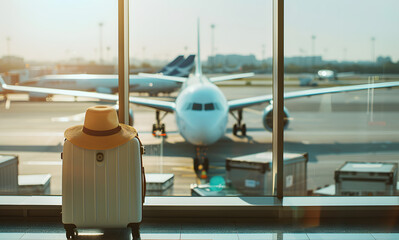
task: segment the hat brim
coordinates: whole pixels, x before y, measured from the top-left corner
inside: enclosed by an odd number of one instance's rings
[[[64,137],[73,144],[80,147],[85,149],[96,150],[104,150],[111,149],[124,144],[133,138],[137,136],[137,131],[132,127],[128,125],[124,124],[120,124],[121,130],[114,134],[106,136],[95,136],[89,135],[83,132],[83,125],[79,125],[68,128],[64,133]]]

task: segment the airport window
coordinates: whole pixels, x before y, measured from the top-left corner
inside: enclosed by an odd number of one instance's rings
[[[35,79],[30,86],[95,93],[112,94],[118,91],[117,77],[118,61],[117,2],[98,4],[94,9],[87,3],[82,5],[78,0],[67,3],[50,3],[46,8],[53,19],[49,28],[42,28],[46,18],[37,13],[41,8],[34,3],[22,0],[22,4],[1,3],[0,9],[18,8],[32,24],[24,28],[17,15],[1,15],[2,23],[12,23],[0,35],[6,45],[0,51],[0,72],[5,73],[4,80],[14,85],[24,85],[28,81]],[[243,121],[237,136],[233,136],[231,129],[236,121],[227,111],[226,101],[215,102],[200,95],[184,102],[178,109],[184,109],[182,116],[173,111],[165,112],[163,107],[159,112],[153,107],[130,104],[129,118],[139,133],[146,150],[143,161],[150,184],[161,185],[165,188],[160,191],[148,191],[149,195],[164,195],[190,196],[210,191],[214,194],[222,194],[212,185],[223,186],[229,184],[224,167],[226,159],[242,155],[248,151],[243,144],[232,152],[230,144],[224,149],[218,149],[217,145],[224,136],[232,137],[234,142],[239,142],[246,131]],[[84,123],[86,109],[91,106],[102,104],[118,107],[116,102],[81,96],[28,92],[7,92],[1,103],[0,154],[14,154],[19,156],[19,166],[13,176],[45,182],[39,192],[17,191],[18,194],[43,194],[58,195],[62,194],[61,183],[62,162],[60,158],[65,128]],[[220,77],[252,71],[254,67],[268,75],[271,68],[267,61],[271,56],[271,14],[261,15],[265,10],[271,13],[271,2],[262,3],[263,9],[254,3],[248,4],[242,1],[231,7],[235,9],[245,8],[247,12],[257,12],[256,16],[243,16],[235,10],[227,24],[210,21],[226,10],[224,6],[217,7],[212,15],[203,15],[201,9],[209,3],[199,3],[195,6],[186,6],[196,12],[187,22],[183,35],[197,34],[197,16],[200,15],[202,57],[202,71],[210,80],[213,76]],[[131,46],[131,96],[144,99],[149,96],[151,100],[179,103],[178,98],[183,84],[168,79],[162,82],[153,82],[150,94],[147,81],[143,85],[138,74],[143,71],[178,77],[187,77],[195,72],[195,63],[197,52],[197,38],[187,41],[170,34],[170,27],[186,17],[177,5],[170,9],[170,18],[159,21],[141,13],[154,10],[150,2],[138,0],[144,7],[139,11],[134,6],[129,13],[136,19],[130,27]],[[231,81],[226,81],[224,85],[217,85],[228,101],[233,100],[238,96],[242,98],[265,94],[267,87],[249,87],[243,91],[244,85],[238,78],[239,88]],[[213,121],[206,119],[202,121],[182,123],[192,113],[204,111],[214,112],[220,119]],[[254,29],[259,33],[269,31],[266,37],[260,41],[255,38],[248,39],[248,46],[257,45],[258,47],[240,52],[241,37],[251,35]],[[230,39],[221,33],[235,25],[240,37]],[[222,51],[239,54],[223,54],[217,50],[228,43],[232,45]],[[243,20],[253,26],[252,30],[240,25]],[[210,131],[214,122],[222,122],[222,126]],[[217,140],[207,140],[205,134],[218,136]],[[252,113],[244,118],[253,121],[257,115]],[[197,143],[210,141],[197,151]],[[74,19],[60,17],[74,12]],[[210,48],[209,40],[214,33],[214,45]],[[154,36],[150,36],[148,29],[153,29]],[[26,78],[22,77],[26,71],[31,75]],[[26,120],[30,122],[29,127],[22,123]],[[51,29],[61,32],[56,36]],[[44,40],[37,37],[50,36]],[[195,96],[190,91],[187,96]],[[197,192],[192,185],[197,185]],[[242,69],[243,64],[249,67]],[[184,134],[186,128],[189,135]],[[20,126],[16,129],[13,124]],[[33,45],[30,49],[24,48]]]
[[[301,1],[286,0],[285,45],[285,95],[291,98],[284,101],[284,195],[289,196],[329,196],[398,195],[397,175],[399,160],[397,136],[398,128],[397,87],[351,91],[344,93],[321,94],[317,91],[341,87],[345,89],[361,84],[380,84],[398,81],[399,52],[395,51],[399,36],[392,33],[389,23],[399,22],[398,16],[393,10],[399,6],[374,5],[370,2],[361,7],[343,0],[331,4]],[[144,165],[153,185],[164,187],[159,191],[147,191],[148,196],[272,196],[271,178],[272,172],[272,148],[273,110],[268,101],[248,107],[234,109],[219,140],[225,135],[232,142],[225,145],[213,142],[205,149],[195,148],[195,136],[180,135],[180,131],[191,124],[179,125],[181,119],[175,122],[174,113],[158,112],[132,103],[130,116],[146,147]],[[3,195],[60,195],[62,162],[59,155],[62,150],[63,132],[67,127],[84,124],[84,110],[93,105],[114,103],[100,103],[93,98],[8,91],[0,94],[1,133],[0,138],[0,168],[10,163],[13,182],[0,190]],[[54,29],[59,26],[68,41],[58,43],[59,39],[53,38],[41,45],[35,37],[56,34],[44,30],[38,19],[32,34],[18,24],[17,16],[9,15],[0,16],[1,23],[13,23],[19,33],[9,37],[11,30],[1,32],[0,37],[6,44],[5,52],[0,49],[0,74],[8,84],[25,85],[35,77],[56,74],[117,74],[117,4],[104,2],[95,14],[105,22],[91,22],[86,19],[87,12],[93,12],[92,6],[80,6],[80,1],[75,1],[82,11],[76,12],[76,20],[92,25],[90,33],[58,17],[69,13],[62,11],[53,16]],[[250,16],[234,15],[230,20],[242,38],[262,32],[261,37],[251,39],[245,45],[258,47],[240,52],[239,56],[219,54],[217,49],[235,39],[222,37],[223,24],[213,23],[207,17],[201,18],[202,36],[216,36],[216,46],[206,49],[209,44],[202,38],[202,44],[208,57],[203,63],[204,75],[228,75],[232,72],[256,71],[256,77],[217,85],[229,101],[269,95],[272,91],[272,41],[271,2],[262,3],[264,8],[242,1],[236,7],[246,12],[258,11]],[[175,17],[181,16],[179,11],[161,26],[149,16],[141,15],[134,7],[130,13],[138,15],[130,34],[135,38],[132,51],[142,60],[133,60],[131,72],[144,71],[171,74],[180,73],[193,63],[196,42],[172,48],[184,51],[170,51],[154,39],[163,39],[163,43],[179,43],[169,33]],[[166,93],[164,88],[155,94],[134,86],[130,96],[157,95],[160,100],[175,101],[179,95],[179,88],[174,84]],[[222,110],[226,106],[221,102],[185,102],[180,109],[196,111]],[[20,7],[28,19],[33,19],[41,9],[26,0]],[[72,82],[68,80],[57,80],[58,84],[50,79],[45,83],[36,83],[39,87],[68,88]],[[98,86],[88,90],[101,89],[105,92],[114,92],[117,87],[108,85],[113,79],[97,78]],[[365,13],[353,18],[353,12],[360,8],[366,12],[378,9],[372,19]],[[18,39],[31,39],[37,45],[30,49],[25,49]],[[51,4],[51,13],[58,13],[54,9],[67,9],[71,6]],[[233,52],[242,44],[239,37],[229,50]],[[39,182],[35,188],[18,184],[18,176],[21,183]],[[186,27],[196,33],[196,17],[188,21],[194,25]],[[202,122],[197,122],[195,132],[202,127],[203,133],[207,130]],[[156,37],[147,38],[149,29],[154,29]],[[147,12],[154,11],[149,3],[143,3]],[[4,3],[4,9],[15,7],[11,3]],[[218,7],[215,16],[226,10]],[[245,21],[251,28],[242,26],[240,21]],[[141,85],[135,77],[131,83]],[[316,7],[325,11],[312,12]],[[32,77],[24,77],[27,71]],[[265,17],[265,8],[270,14]],[[79,31],[83,34],[69,34]],[[371,29],[379,29],[375,34]]]
[[[284,134],[285,152],[294,153],[308,153],[307,163],[284,161],[284,195],[353,196],[389,196],[398,195],[397,172],[399,161],[398,140],[392,133],[397,133],[399,129],[397,112],[399,87],[375,89],[370,85],[363,90],[353,91],[361,84],[396,84],[399,78],[397,74],[399,55],[393,47],[399,39],[399,34],[392,35],[392,28],[399,18],[392,8],[399,7],[397,2],[387,2],[363,1],[360,6],[358,2],[336,1],[331,2],[321,1],[287,1],[286,2],[285,25],[285,96],[305,89],[310,93],[309,97],[295,97],[285,100],[285,112],[287,119]],[[342,88],[339,93],[334,93],[334,88]],[[373,19],[368,15],[369,10],[374,13]],[[326,94],[312,95],[323,90]],[[358,10],[356,17],[352,14]],[[320,9],[315,12],[309,9]]]

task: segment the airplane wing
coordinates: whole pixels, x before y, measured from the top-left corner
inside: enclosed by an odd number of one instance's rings
[[[159,79],[172,81],[177,82],[184,83],[187,79],[188,78],[182,77],[172,76],[168,76],[161,74],[154,74],[144,73],[140,73],[137,75],[144,77],[151,78],[155,78]]]
[[[81,97],[87,97],[97,99],[117,102],[119,100],[117,95],[101,93],[91,92],[72,90],[67,90],[50,88],[46,88],[23,86],[9,85],[5,83],[3,79],[0,76],[0,84],[3,89],[25,92],[42,93],[46,94],[63,95]],[[175,103],[166,101],[136,97],[129,97],[129,102],[135,104],[152,108],[168,112],[175,112]]]
[[[236,74],[223,76],[217,77],[212,77],[208,79],[212,82],[217,82],[231,80],[245,78],[251,77],[255,75],[254,73],[244,73],[240,74]]]
[[[290,99],[311,96],[325,94],[339,93],[343,92],[358,91],[362,90],[382,88],[399,87],[399,81],[397,82],[385,82],[381,83],[367,84],[347,86],[342,86],[326,88],[312,89],[290,92],[284,92],[284,100]],[[263,96],[251,97],[242,99],[232,100],[228,101],[229,109],[231,111],[239,109],[268,102],[272,101],[272,95],[265,95]]]

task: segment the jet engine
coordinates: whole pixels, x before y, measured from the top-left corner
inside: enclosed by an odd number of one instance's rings
[[[273,105],[271,104],[264,109],[263,116],[263,124],[266,130],[272,132],[273,128]],[[290,116],[288,111],[284,106],[284,129],[286,129],[288,125],[289,121],[289,116]]]

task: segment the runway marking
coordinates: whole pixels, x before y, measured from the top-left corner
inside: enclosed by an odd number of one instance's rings
[[[326,94],[321,97],[322,98],[320,104],[319,112],[330,113],[332,112],[332,103],[331,98],[332,100],[332,95],[330,94]]]
[[[85,116],[85,113],[78,113],[80,114],[71,115],[73,116],[56,117],[52,117],[51,120],[53,122],[69,122],[73,121],[78,122],[83,121]]]
[[[11,100],[7,98],[5,105],[5,109],[8,110],[10,109]]]
[[[28,162],[23,162],[24,165],[39,165],[56,166],[60,166],[62,165],[62,161],[26,161]]]

